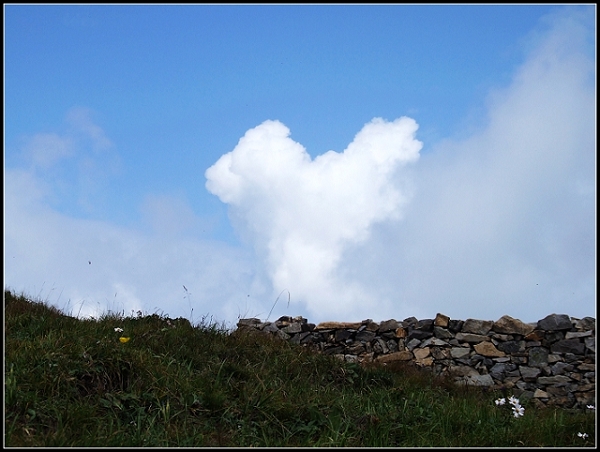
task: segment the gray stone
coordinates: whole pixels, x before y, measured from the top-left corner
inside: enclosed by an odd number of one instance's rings
[[[275,333],[280,329],[274,324],[270,323],[268,324],[262,328],[262,331],[271,333]]]
[[[539,341],[526,341],[525,343],[525,347],[527,348],[538,347],[542,345],[543,344]]]
[[[376,338],[372,345],[373,347],[373,351],[377,354],[387,354],[389,351],[386,342],[380,338]]]
[[[514,356],[514,354],[511,358],[511,361],[515,364],[527,364],[528,358],[525,356]]]
[[[561,361],[562,357],[559,355],[553,354],[549,354],[548,357],[548,363],[551,364],[556,362]]]
[[[302,326],[302,331],[305,332],[311,332],[314,330],[316,325],[313,323],[303,323]]]
[[[493,325],[494,321],[488,321],[472,319],[467,319],[463,325],[461,332],[466,333],[471,333],[481,335],[486,335],[491,329]]]
[[[548,365],[548,357],[549,353],[547,349],[542,347],[536,347],[529,350],[529,357],[528,362],[529,366],[536,367],[540,367]]]
[[[387,331],[389,332],[380,333],[380,337],[383,338],[388,339],[392,339],[396,338],[396,331]],[[396,330],[398,330],[397,328]]]
[[[543,341],[545,346],[548,346],[553,343],[564,339],[564,332],[560,331],[555,331],[551,332],[547,332],[545,333]]]
[[[565,333],[565,339],[581,338],[584,337],[592,336],[592,331],[582,331],[574,332],[570,331]]]
[[[433,332],[434,336],[440,339],[450,339],[454,337],[454,335],[448,330],[444,328],[438,326],[434,326]]]
[[[431,337],[422,341],[421,347],[434,346],[448,346],[450,345],[446,342],[442,340],[435,337]]]
[[[584,344],[577,339],[566,339],[557,342],[551,345],[551,351],[554,353],[563,353],[584,354]]]
[[[397,352],[398,350],[398,342],[394,340],[388,340],[386,343],[388,349],[390,353]]]
[[[460,332],[465,321],[461,320],[450,320],[448,324],[448,328],[451,332],[455,333]]]
[[[554,364],[551,368],[552,375],[560,375],[565,374],[572,371],[574,367],[573,365],[560,362],[558,362]]]
[[[404,327],[408,327],[413,325],[417,323],[418,321],[419,320],[414,317],[408,317],[402,321],[402,323]]]
[[[449,366],[448,370],[449,372],[452,376],[463,377],[471,375],[479,375],[479,374],[476,370],[469,366]]]
[[[293,323],[281,329],[281,331],[286,332],[284,333],[291,334],[298,333],[302,332],[302,324],[298,323]]]
[[[413,327],[416,329],[422,331],[426,331],[430,332],[433,331],[433,326],[434,320],[432,319],[426,319],[422,320],[419,320],[415,326]]]
[[[416,339],[411,339],[406,345],[407,348],[412,351],[414,348],[420,345],[421,341],[415,338]]]
[[[571,320],[569,316],[565,314],[550,314],[543,319],[539,320],[537,324],[537,329],[549,331],[570,330],[572,326]]]
[[[497,347],[500,350],[506,353],[513,354],[513,353],[524,352],[525,348],[525,341],[508,341],[506,342],[500,342]]]
[[[378,330],[379,326],[380,325],[376,323],[371,321],[367,321],[369,322],[365,322],[364,325],[368,331],[375,332]]]
[[[543,385],[553,385],[558,387],[562,385],[564,386],[572,381],[568,376],[558,375],[559,376],[541,377],[537,378],[537,383]]]
[[[590,350],[593,353],[595,353],[595,337],[591,337],[589,338],[585,338],[584,343],[586,348]]]
[[[456,334],[455,338],[459,341],[462,342],[477,343],[485,341],[489,341],[492,339],[488,336],[486,336],[477,334],[463,333],[461,332]]]
[[[503,363],[496,363],[489,371],[489,373],[494,379],[499,380],[503,380],[506,372],[507,370],[507,364]]]
[[[291,336],[287,334],[281,330],[279,330],[275,333],[277,338],[284,340],[289,340]]]
[[[575,328],[580,331],[593,330],[595,331],[595,324],[596,322],[594,318],[590,317],[585,317],[575,322]]]
[[[394,331],[399,327],[401,326],[399,322],[395,319],[391,319],[380,323],[379,327],[379,331],[380,333],[390,331]]]
[[[351,338],[353,334],[349,331],[344,329],[340,329],[335,331],[335,341],[338,342],[344,341]]]
[[[361,327],[361,323],[338,322],[337,322],[321,322],[314,328],[317,330],[343,329],[349,328],[359,330],[357,329]]]
[[[489,374],[485,375],[471,375],[464,377],[464,379],[467,385],[478,386],[491,386],[495,384],[492,378]]]
[[[365,352],[365,347],[361,344],[356,344],[356,343],[351,346],[348,347],[347,352],[349,354],[355,355],[359,355]]]
[[[496,363],[503,363],[510,362],[510,358],[509,356],[505,356],[503,357],[497,357],[493,358],[493,361]]]
[[[237,324],[237,327],[250,326],[254,326],[261,323],[260,319],[254,318],[250,318],[248,319],[240,319]]]
[[[492,330],[499,333],[510,334],[517,334],[525,336],[533,331],[534,327],[523,322],[517,319],[515,319],[507,315],[505,315],[493,323]]]
[[[432,332],[414,329],[410,331],[409,330],[408,336],[407,336],[409,340],[413,339],[417,339],[422,340],[433,336]]]
[[[535,381],[536,378],[541,374],[541,370],[538,368],[526,366],[519,366],[519,371],[525,382],[526,381]]]
[[[375,337],[376,336],[374,332],[368,330],[364,330],[357,333],[356,332],[355,339],[356,341],[367,342],[371,342]]]
[[[578,362],[580,358],[580,355],[568,352],[567,352],[563,354],[563,359],[565,362],[570,363]]]
[[[471,350],[470,348],[462,347],[453,347],[451,350],[451,356],[454,358],[462,358],[466,357],[470,354]]]

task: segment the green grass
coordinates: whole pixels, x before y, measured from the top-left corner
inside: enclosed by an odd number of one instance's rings
[[[76,319],[44,303],[5,290],[5,446],[88,447],[251,447],[333,446],[338,447],[540,447],[595,446],[595,412],[528,407],[522,418],[513,418],[508,406],[496,407],[493,400],[503,395],[472,388],[463,388],[408,366],[362,367],[266,336],[233,332],[202,320],[195,326],[184,320],[155,315],[128,317],[110,313],[97,319]],[[577,436],[578,431],[588,433],[587,441]],[[119,337],[130,337],[129,342],[121,343]]]

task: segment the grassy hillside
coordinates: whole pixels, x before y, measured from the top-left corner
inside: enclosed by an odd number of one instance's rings
[[[509,395],[462,388],[410,367],[359,367],[267,336],[231,333],[213,323],[190,324],[187,320],[155,315],[130,317],[108,314],[98,319],[77,320],[44,303],[5,290],[5,446],[119,447],[136,446],[173,447],[252,446],[425,447],[595,446],[595,411],[537,410],[525,404],[525,415],[516,419],[508,406],[496,406],[494,399]]]

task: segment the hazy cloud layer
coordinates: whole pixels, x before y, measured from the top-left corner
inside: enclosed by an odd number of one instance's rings
[[[347,254],[344,269],[347,277],[368,287],[379,288],[381,298],[392,300],[395,309],[384,313],[396,317],[410,315],[430,317],[439,311],[456,318],[483,318],[495,320],[505,314],[533,322],[553,312],[576,316],[595,315],[596,286],[595,267],[596,252],[595,111],[594,65],[589,53],[583,52],[590,33],[574,15],[555,17],[548,21],[549,33],[536,38],[536,45],[508,87],[489,96],[487,125],[469,139],[440,143],[422,157],[415,171],[416,189],[403,221],[380,228],[370,243]]]
[[[253,270],[246,252],[218,243],[211,243],[191,237],[176,236],[169,231],[147,232],[114,226],[104,222],[71,218],[58,213],[45,205],[43,201],[45,189],[28,172],[13,170],[5,172],[6,193],[5,216],[11,220],[5,223],[5,284],[10,288],[47,301],[73,315],[96,316],[109,310],[130,314],[139,310],[146,314],[154,312],[200,320],[201,316],[213,316],[214,320],[234,322],[241,310],[247,308],[242,304],[253,281]],[[166,224],[167,218],[158,220],[160,225]]]
[[[112,142],[91,118],[91,111],[83,109],[73,109],[67,112],[66,129],[60,133],[40,134],[25,138],[21,150],[25,167],[4,170],[4,275],[5,287],[42,299],[73,315],[97,316],[109,310],[130,314],[140,310],[145,314],[155,312],[199,320],[206,315],[219,322],[227,320],[231,326],[239,315],[265,313],[248,295],[249,289],[261,286],[247,252],[222,243],[203,240],[193,230],[208,223],[195,215],[184,197],[171,194],[149,194],[140,205],[142,228],[119,227],[104,221],[84,219],[60,211],[61,204],[69,206],[82,196],[89,201],[90,192],[81,179],[106,181],[117,156],[111,150]]]
[[[274,291],[289,290],[292,300],[305,303],[312,318],[357,320],[368,317],[430,317],[439,311],[458,318],[474,317],[496,319],[505,314],[533,322],[553,312],[584,316],[595,313],[595,113],[594,64],[586,50],[590,30],[577,14],[551,16],[544,22],[547,29],[532,37],[530,53],[508,87],[489,95],[487,122],[471,138],[437,144],[414,167],[414,199],[408,172],[396,170],[417,160],[421,144],[415,139],[416,123],[408,117],[388,123],[378,118],[367,124],[343,153],[330,151],[312,160],[302,146],[289,138],[290,131],[278,121],[268,121],[247,132],[233,151],[225,155],[206,172],[208,190],[230,205],[235,224],[263,256]]]

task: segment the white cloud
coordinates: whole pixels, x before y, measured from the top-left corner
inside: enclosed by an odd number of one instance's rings
[[[409,191],[393,181],[403,166],[417,161],[421,144],[414,136],[418,127],[414,120],[404,117],[391,122],[376,118],[365,126],[343,153],[330,151],[312,160],[303,147],[289,138],[290,130],[278,121],[266,121],[245,134],[233,151],[222,156],[206,173],[207,189],[232,206],[233,214],[239,218],[255,243],[259,254],[265,256],[267,271],[276,292],[288,289],[292,299],[306,303],[311,311],[334,315],[343,303],[345,309],[370,302],[369,295],[354,284],[336,280],[334,274],[343,252],[348,244],[361,243],[368,238],[372,224],[391,218],[398,218],[410,195]]]
[[[237,227],[262,255],[275,293],[288,289],[293,300],[305,302],[312,320],[350,320],[416,317],[431,318],[439,311],[455,318],[496,319],[506,314],[532,322],[554,312],[576,316],[595,315],[595,114],[594,65],[588,50],[590,31],[577,10],[548,17],[545,29],[537,34],[525,61],[509,86],[489,95],[487,123],[468,139],[438,143],[413,167],[398,169],[417,160],[421,144],[414,138],[416,123],[408,117],[388,123],[378,119],[366,125],[342,154],[330,151],[312,160],[301,145],[289,138],[289,130],[278,121],[267,121],[246,133],[232,152],[223,155],[206,173],[208,190],[228,204]]]

